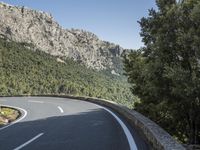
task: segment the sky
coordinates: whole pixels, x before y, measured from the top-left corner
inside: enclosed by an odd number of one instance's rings
[[[25,6],[29,8],[44,11],[48,13],[51,13],[54,18],[63,28],[70,29],[72,28],[77,29],[81,29],[92,32],[98,36],[102,40],[108,41],[113,43],[118,44],[124,48],[133,49],[137,49],[143,46],[140,35],[139,36],[140,31],[140,27],[137,22],[143,17],[148,16],[148,9],[156,8],[155,4],[155,0],[0,0],[6,3],[19,6]]]

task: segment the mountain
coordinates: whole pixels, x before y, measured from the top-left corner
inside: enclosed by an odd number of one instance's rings
[[[129,85],[126,80],[123,76],[117,76],[110,74],[106,74],[103,72],[88,68],[68,58],[67,58],[62,61],[56,57],[39,50],[34,51],[28,48],[26,43],[22,43],[10,41],[5,40],[0,38],[0,95],[3,96],[21,95],[24,94],[28,95],[47,94],[63,94],[96,97],[108,99],[127,106],[132,108],[136,99],[132,94],[129,89]]]
[[[26,94],[30,95],[45,94],[64,94],[86,96],[103,98],[111,100],[129,107],[133,107],[137,98],[131,94],[130,87],[122,73],[123,68],[121,56],[125,50],[119,46],[112,43],[100,40],[97,36],[90,32],[72,29],[70,30],[64,29],[54,20],[52,16],[46,13],[29,9],[24,7],[18,7],[9,5],[4,3],[0,3],[0,84],[0,94],[5,96]]]
[[[74,60],[83,64],[89,68],[100,70],[110,70],[112,74],[117,74],[121,73],[122,69],[122,62],[120,57],[124,50],[123,48],[118,45],[108,42],[100,40],[97,36],[92,33],[81,30],[77,30],[73,29],[69,30],[68,29],[64,29],[54,20],[52,16],[42,11],[38,11],[23,7],[12,6],[1,2],[0,5],[0,37],[9,39],[12,41],[23,43],[29,43],[33,44],[36,48],[41,50],[51,55],[58,56],[61,61],[66,58],[70,58]]]

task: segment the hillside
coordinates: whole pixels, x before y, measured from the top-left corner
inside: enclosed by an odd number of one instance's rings
[[[73,61],[73,60],[66,58],[65,59],[52,56],[41,51],[37,49],[31,51],[34,47],[29,44],[23,43],[9,42],[3,39],[0,39],[0,91],[0,95],[7,95],[30,94],[70,94],[75,95],[90,96],[102,98],[109,99],[128,106],[132,107],[135,99],[129,90],[129,86],[125,78],[113,75],[108,72],[101,72],[91,69],[86,68],[85,66]]]
[[[122,74],[122,67],[120,67],[122,63],[120,55],[123,53],[124,49],[119,46],[112,43],[100,40],[96,35],[90,32],[85,31],[76,29],[64,29],[55,21],[51,15],[41,11],[38,11],[23,7],[12,6],[4,3],[0,3],[0,37],[5,38],[11,39],[12,41],[30,43],[39,49],[45,52],[54,56],[58,56],[72,59],[78,62],[83,64],[89,68],[100,70],[108,70],[116,74]]]

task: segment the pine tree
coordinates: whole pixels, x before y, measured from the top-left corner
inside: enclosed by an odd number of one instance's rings
[[[179,138],[179,140],[193,144],[200,144],[200,35],[200,1],[196,0],[183,0],[179,1],[173,0],[157,0],[158,11],[153,9],[149,10],[149,16],[140,20],[139,22],[141,27],[141,34],[145,46],[139,50],[130,53],[124,60],[126,74],[128,77],[129,82],[133,84],[132,88],[132,92],[140,97],[141,103],[136,104],[136,109],[148,116],[159,124],[172,134]]]

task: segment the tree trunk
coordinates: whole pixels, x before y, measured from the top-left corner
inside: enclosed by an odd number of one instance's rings
[[[200,144],[199,141],[200,143],[199,130],[198,114],[197,114],[198,112],[199,111],[194,108],[196,107],[192,107],[190,110],[189,115],[189,134],[188,132],[189,137],[187,138],[189,138],[188,142],[190,143],[188,144],[195,144],[193,145]]]
[[[197,144],[195,143],[195,126],[193,120],[190,120],[190,129],[189,129],[189,144]],[[192,118],[189,118],[192,119]],[[192,117],[192,116],[191,116]]]

